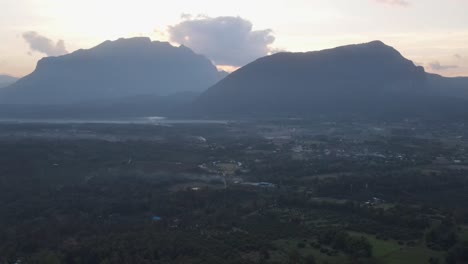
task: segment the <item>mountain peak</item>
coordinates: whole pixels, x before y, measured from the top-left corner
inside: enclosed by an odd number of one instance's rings
[[[389,47],[389,46],[385,44],[385,43],[380,40],[373,40],[375,41],[371,41],[367,43],[364,43],[364,45],[375,46],[385,47]]]
[[[104,41],[102,44],[109,45],[109,44],[118,45],[147,45],[151,43],[151,39],[148,37],[134,37],[130,38],[120,38],[116,40],[113,41],[109,40]]]
[[[101,50],[105,49],[112,50],[130,50],[137,51],[143,49],[160,48],[158,47],[170,48],[174,47],[168,42],[153,41],[147,37],[135,37],[133,38],[120,38],[114,41],[108,40],[91,49],[96,49]]]
[[[357,52],[368,53],[375,53],[380,52],[382,53],[398,55],[399,57],[403,58],[403,57],[400,52],[391,46],[390,46],[379,40],[375,40],[370,42],[358,44],[354,44],[345,46],[337,47],[330,50],[352,50]]]
[[[126,42],[143,43],[150,43],[151,41],[152,40],[148,37],[134,37],[130,38],[120,38],[114,42]]]

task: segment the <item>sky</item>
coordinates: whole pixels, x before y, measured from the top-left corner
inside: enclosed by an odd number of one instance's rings
[[[145,0],[0,0],[0,73],[19,77],[32,73],[38,60],[46,56],[57,56],[83,48],[91,48],[106,40],[142,36],[147,36],[154,40],[169,41],[175,45],[183,44],[205,55],[221,68],[231,70],[244,65],[259,57],[279,51],[290,51],[294,52],[319,50],[349,44],[381,40],[399,50],[404,56],[425,67],[427,71],[447,76],[468,76],[468,0],[234,0],[173,0],[169,1]]]

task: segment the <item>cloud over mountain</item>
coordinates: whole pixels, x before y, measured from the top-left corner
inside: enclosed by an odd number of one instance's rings
[[[459,67],[460,66],[454,65],[442,65],[439,61],[435,61],[430,63],[429,62],[429,67],[433,70],[438,71],[442,71],[451,69],[455,69]]]
[[[45,54],[48,56],[58,56],[63,55],[69,53],[66,49],[65,44],[63,40],[59,40],[55,43],[50,39],[34,31],[24,32],[23,35],[24,40],[28,43],[31,50]]]
[[[271,29],[259,30],[253,30],[253,23],[240,17],[232,17],[226,16],[213,18],[211,17],[201,16],[194,18],[183,14],[183,21],[178,24],[169,27],[168,31],[171,41],[179,43],[187,46],[199,53],[204,54],[219,65],[241,66],[258,58],[273,53],[271,45],[275,42],[275,38]]]

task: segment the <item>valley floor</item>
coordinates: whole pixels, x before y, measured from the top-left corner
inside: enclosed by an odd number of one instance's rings
[[[462,123],[439,124],[411,121],[388,123],[362,122],[335,122],[315,120],[276,120],[278,121],[157,124],[76,123],[0,123],[0,264],[19,263],[381,263],[468,263],[468,132]]]

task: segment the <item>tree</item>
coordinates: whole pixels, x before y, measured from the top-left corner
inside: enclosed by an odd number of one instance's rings
[[[305,264],[316,264],[316,260],[314,255],[310,254],[306,256],[305,259]]]
[[[299,264],[301,261],[301,256],[298,250],[294,249],[293,249],[289,251],[288,256],[288,263],[291,264]]]

